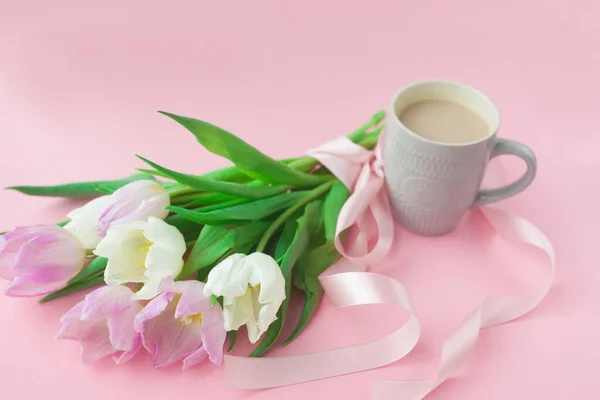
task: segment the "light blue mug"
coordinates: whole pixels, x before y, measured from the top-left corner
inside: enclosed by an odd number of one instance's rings
[[[497,108],[489,98],[480,92],[466,85],[449,81],[423,81],[408,85],[397,92],[391,102],[383,151],[386,183],[394,217],[404,228],[421,235],[437,235],[449,232],[456,227],[462,217],[469,209],[498,201],[519,193],[528,187],[535,177],[537,164],[535,156],[530,148],[514,141],[497,138],[499,115]],[[489,128],[487,136],[473,142],[459,143],[437,142],[415,134],[402,123],[399,116],[409,105],[426,100],[445,100],[467,107],[485,120]],[[514,155],[524,160],[528,167],[522,177],[506,186],[487,190],[480,190],[481,185],[489,159],[501,155]]]

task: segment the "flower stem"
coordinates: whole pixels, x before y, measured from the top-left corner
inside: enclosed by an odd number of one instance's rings
[[[386,113],[382,110],[373,115],[369,121],[360,127],[354,132],[348,136],[349,139],[358,144],[365,139],[368,134],[370,137],[370,134],[366,132],[372,127],[380,123],[385,117]]]
[[[373,132],[366,134],[360,129],[350,135],[349,138],[364,148],[370,150],[374,148],[385,125],[377,127]],[[289,162],[288,165],[292,168],[302,172],[309,172],[319,164],[317,160],[311,157],[302,157]],[[371,127],[373,124],[365,124],[365,126]],[[352,139],[354,135],[354,140]]]
[[[191,188],[184,185],[181,185],[181,187],[174,188],[167,190],[171,198],[172,198],[183,195],[194,193],[196,192],[195,190]]]
[[[256,252],[262,252],[266,247],[273,234],[282,226],[284,222],[294,214],[298,210],[311,201],[319,197],[330,189],[335,180],[331,180],[320,185],[308,193],[306,197],[282,213],[268,228],[261,238],[256,248]]]

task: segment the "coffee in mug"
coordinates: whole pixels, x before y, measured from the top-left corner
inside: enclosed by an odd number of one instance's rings
[[[404,109],[398,117],[405,127],[423,138],[442,143],[466,143],[476,141],[489,135],[489,127],[486,121],[480,116],[469,108],[454,102],[436,99],[420,101],[410,105]]]

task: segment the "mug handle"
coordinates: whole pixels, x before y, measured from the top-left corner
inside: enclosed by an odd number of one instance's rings
[[[515,195],[521,192],[531,184],[537,172],[537,161],[533,152],[528,146],[514,141],[503,139],[497,139],[491,153],[490,159],[502,155],[514,155],[525,161],[527,169],[521,178],[514,182],[498,188],[484,190],[480,190],[472,207],[477,207],[496,202]]]

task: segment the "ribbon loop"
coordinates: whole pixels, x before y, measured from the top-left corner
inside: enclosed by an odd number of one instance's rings
[[[356,265],[363,267],[380,261],[389,251],[393,241],[394,225],[391,216],[389,202],[384,184],[383,164],[381,158],[381,151],[379,143],[373,152],[369,151],[354,143],[346,137],[339,137],[306,153],[314,157],[344,183],[352,193],[342,208],[337,221],[335,242],[336,248],[343,256]],[[350,250],[345,247],[340,237],[341,233],[354,225],[358,227],[357,239]],[[369,219],[367,212],[368,209],[376,222],[378,238],[372,249],[368,250]]]

